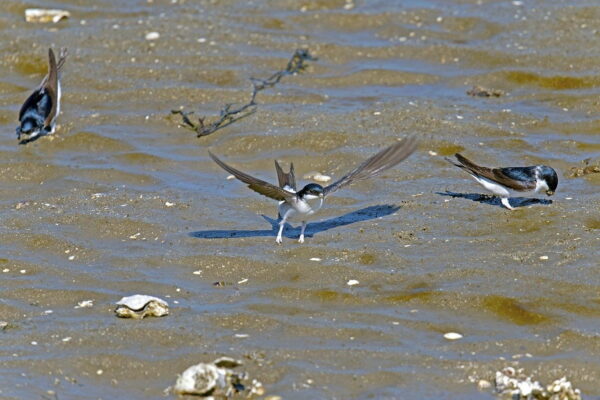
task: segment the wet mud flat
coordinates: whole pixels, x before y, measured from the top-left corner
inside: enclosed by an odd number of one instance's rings
[[[24,23],[24,4],[8,0],[0,17],[0,153],[0,219],[0,320],[7,323],[0,332],[0,398],[159,399],[188,366],[226,356],[244,361],[243,369],[262,382],[267,394],[284,398],[494,398],[493,389],[478,390],[477,382],[508,366],[522,369],[544,383],[565,376],[588,398],[600,398],[600,313],[598,247],[600,243],[600,173],[582,171],[598,161],[600,147],[598,114],[600,49],[595,25],[600,9],[596,2],[408,2],[401,4],[322,1],[241,4],[233,2],[132,1],[126,9],[117,1],[59,3],[72,17],[50,26]],[[275,183],[274,159],[294,163],[298,177],[316,170],[336,179],[377,150],[410,133],[420,136],[420,149],[406,161],[375,180],[359,183],[329,198],[320,219],[308,225],[306,243],[298,245],[299,226],[285,229],[283,246],[275,246],[276,204],[248,190],[209,160],[208,149],[251,174]],[[511,213],[443,158],[459,152],[490,166],[549,164],[560,172],[557,195],[539,202],[525,200]],[[63,80],[63,109],[56,134],[19,147],[14,132],[19,106],[45,74],[47,47],[69,47]],[[179,117],[169,112],[180,107],[209,117],[217,114],[224,103],[245,103],[252,89],[247,77],[265,77],[284,66],[294,50],[305,45],[319,57],[307,70],[259,94],[257,112],[204,139],[178,127]],[[119,298],[138,293],[153,295],[169,301],[169,316],[136,320],[116,319],[114,309]],[[503,93],[499,96],[467,95],[475,85]],[[458,341],[444,338],[448,332],[460,333]],[[37,7],[57,7],[43,1]]]

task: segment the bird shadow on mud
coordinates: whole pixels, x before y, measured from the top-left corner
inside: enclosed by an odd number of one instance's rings
[[[484,204],[496,206],[504,208],[501,202],[501,198],[497,196],[473,193],[459,193],[448,191],[444,192],[436,192],[436,194],[443,196],[448,196],[454,198],[463,198]],[[535,198],[515,197],[511,197],[509,201],[511,206],[515,208],[524,207],[537,204],[545,205],[549,205],[554,202],[552,200]]]
[[[395,205],[376,205],[357,210],[343,215],[318,222],[308,223],[305,232],[305,237],[311,237],[315,234],[339,227],[363,221],[370,220],[389,215],[394,213],[401,208]],[[271,229],[255,230],[211,230],[197,231],[189,233],[191,237],[207,239],[260,237],[276,236],[279,228],[279,223],[280,219],[275,219],[262,215],[263,218],[271,225]],[[300,233],[300,226],[294,228],[287,222],[282,235],[288,238],[298,238]]]

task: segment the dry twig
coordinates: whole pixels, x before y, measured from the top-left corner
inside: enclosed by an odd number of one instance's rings
[[[276,85],[284,76],[293,75],[302,71],[306,68],[306,61],[315,61],[318,59],[310,54],[308,49],[297,49],[289,61],[285,69],[276,72],[265,80],[254,78],[249,78],[253,86],[253,91],[249,102],[237,108],[232,108],[234,104],[226,104],[220,112],[219,118],[213,122],[207,123],[204,117],[198,119],[198,123],[194,123],[189,117],[194,112],[186,112],[182,110],[171,110],[172,114],[179,114],[183,120],[180,126],[196,132],[197,137],[206,136],[237,121],[254,113],[257,105],[256,98],[259,92]]]

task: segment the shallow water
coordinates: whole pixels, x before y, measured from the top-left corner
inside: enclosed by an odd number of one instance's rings
[[[596,1],[437,1],[371,2],[317,1],[127,1],[40,0],[37,6],[70,10],[73,18],[55,25],[25,24],[21,1],[4,0],[0,23],[0,181],[1,319],[10,325],[0,333],[0,398],[9,399],[56,397],[60,399],[158,399],[188,365],[225,355],[245,359],[245,369],[264,383],[267,393],[289,399],[324,398],[494,398],[473,383],[508,365],[522,366],[544,383],[565,375],[589,398],[600,398],[600,285],[598,255],[600,236],[599,173],[571,179],[569,169],[589,157],[599,159],[600,7]],[[320,220],[309,226],[306,244],[296,243],[299,228],[287,229],[282,247],[274,244],[276,205],[233,180],[207,157],[209,147],[231,165],[274,182],[273,158],[294,163],[298,176],[316,170],[336,178],[398,137],[414,133],[420,137],[420,151],[376,180],[354,185],[330,198]],[[551,204],[533,204],[508,213],[496,201],[478,197],[483,188],[442,159],[458,151],[483,164],[510,166],[546,163],[560,171],[559,189]],[[202,140],[180,127],[169,111],[180,106],[213,117],[224,103],[247,101],[250,91],[249,76],[264,77],[281,68],[298,46],[308,46],[319,58],[301,75],[285,78],[279,85],[258,95],[258,112]],[[69,47],[63,82],[63,110],[56,135],[19,147],[14,132],[19,107],[46,72],[47,47]],[[137,321],[115,319],[114,302],[134,293],[154,294],[171,302],[171,316]],[[466,96],[474,84],[501,90],[507,94],[495,99]],[[465,338],[448,342],[442,334],[453,331]],[[82,300],[94,300],[92,308],[73,308]],[[146,32],[160,32],[157,41],[145,41]]]

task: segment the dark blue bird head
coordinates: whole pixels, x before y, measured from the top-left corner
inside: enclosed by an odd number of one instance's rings
[[[36,125],[34,120],[31,118],[29,118],[22,121],[20,128],[20,132],[26,134],[30,134],[34,129]]]
[[[556,190],[558,183],[558,177],[556,172],[553,168],[546,166],[540,166],[540,171],[539,178],[543,180],[547,183],[549,189],[545,192],[549,196],[553,195]]]
[[[305,186],[298,192],[298,196],[303,197],[308,196],[323,197],[324,193],[323,187],[321,185],[314,183],[310,183]]]
[[[39,114],[36,109],[27,109],[23,114],[20,120],[21,124],[19,128],[17,128],[17,135],[20,139],[20,134],[28,134],[30,135],[42,130],[44,127],[44,116]]]

